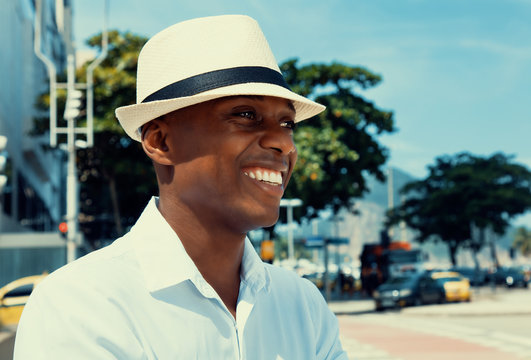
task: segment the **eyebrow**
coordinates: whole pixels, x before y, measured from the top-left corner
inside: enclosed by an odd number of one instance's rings
[[[253,100],[257,100],[262,101],[264,100],[264,96],[258,95],[236,95],[233,97],[238,97],[247,98]],[[286,100],[289,109],[296,113],[296,110],[291,100],[287,99],[283,99]]]

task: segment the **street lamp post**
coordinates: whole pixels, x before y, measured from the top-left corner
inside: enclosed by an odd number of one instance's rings
[[[67,169],[67,212],[66,216],[67,224],[67,262],[75,261],[78,236],[78,224],[79,200],[76,160],[76,142],[81,140],[76,140],[77,134],[85,134],[87,147],[93,146],[93,70],[107,57],[108,41],[108,32],[107,28],[109,0],[104,0],[104,22],[102,36],[102,52],[87,68],[87,84],[79,84],[75,82],[75,69],[74,48],[72,40],[72,27],[71,20],[69,16],[65,29],[67,49],[67,83],[57,83],[56,78],[56,68],[52,59],[44,54],[41,49],[41,41],[43,9],[42,0],[36,0],[35,31],[34,36],[35,40],[34,49],[36,55],[47,66],[50,84],[50,147],[56,147],[58,134],[66,134],[68,158]],[[67,101],[64,118],[67,122],[67,127],[58,127],[57,122],[56,89],[67,87]],[[80,99],[83,95],[79,88],[87,88],[87,125],[83,127],[77,127],[75,122],[79,114]]]
[[[73,54],[69,54],[67,58],[67,70],[68,74],[67,79],[67,108],[64,115],[68,125],[67,140],[68,161],[67,168],[67,211],[66,218],[68,227],[67,238],[67,263],[73,262],[76,258],[76,237],[78,230],[78,220],[77,222],[79,204],[78,187],[76,161],[75,132],[75,120],[77,115],[76,110],[79,111],[76,107],[69,108],[68,103],[76,100],[72,95],[75,91],[75,67]]]
[[[287,208],[287,214],[288,236],[288,259],[293,262],[294,258],[294,250],[293,227],[292,229],[293,221],[293,207],[301,206],[303,204],[301,199],[281,199],[280,206]]]

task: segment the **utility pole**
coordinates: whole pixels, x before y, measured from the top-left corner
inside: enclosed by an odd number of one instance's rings
[[[56,67],[53,61],[42,52],[41,45],[42,19],[43,10],[42,7],[42,0],[36,0],[35,5],[34,43],[34,51],[36,55],[45,65],[48,71],[50,98],[49,112],[50,134],[50,146],[55,147],[56,145],[57,108],[57,94]]]
[[[281,199],[280,206],[287,208],[287,214],[288,236],[288,258],[291,262],[295,260],[294,255],[294,250],[293,227],[293,207],[300,206],[302,205],[302,200],[298,199]]]
[[[388,203],[388,210],[392,210],[394,207],[394,194],[393,173],[393,169],[390,167],[388,167],[387,172],[387,181]],[[388,234],[391,239],[393,239],[394,235],[394,230],[393,226],[390,226],[388,230]]]
[[[43,0],[36,0],[35,7],[36,11],[35,20],[35,40],[34,49],[36,56],[47,66],[50,84],[50,147],[57,147],[57,134],[67,134],[67,140],[66,148],[68,153],[67,174],[67,192],[66,196],[67,204],[66,218],[67,226],[66,259],[67,263],[76,259],[77,242],[81,240],[79,236],[78,225],[79,202],[78,177],[76,163],[76,150],[77,134],[84,134],[86,138],[86,146],[93,146],[93,71],[107,55],[108,41],[107,23],[108,15],[108,0],[104,0],[104,22],[102,36],[102,52],[87,68],[87,84],[78,84],[75,80],[75,49],[73,45],[71,7],[65,10],[65,39],[67,51],[67,84],[56,82],[56,67],[52,60],[43,53],[41,47],[41,40],[43,9]],[[57,127],[57,95],[56,88],[67,88],[67,99],[64,117],[67,123],[66,127]],[[76,119],[79,115],[80,99],[83,94],[79,89],[87,89],[87,127],[76,127]]]
[[[0,135],[0,235],[4,229],[3,223],[4,217],[4,193],[3,191],[8,181],[8,177],[5,173],[5,169],[7,164],[7,152],[6,150],[8,139],[5,135]]]
[[[66,216],[67,226],[67,263],[73,262],[76,258],[76,237],[78,233],[78,211],[79,207],[78,184],[76,161],[75,130],[76,128],[75,123],[77,114],[75,113],[76,107],[67,105],[75,100],[75,63],[73,54],[68,54],[67,61],[67,104],[64,116],[67,121],[67,150],[68,154],[67,177],[67,212]]]

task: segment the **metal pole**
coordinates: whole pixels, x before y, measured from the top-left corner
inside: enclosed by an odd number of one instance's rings
[[[56,68],[53,62],[41,52],[41,46],[42,16],[42,0],[36,0],[35,7],[36,11],[34,31],[34,51],[36,55],[45,65],[48,71],[50,87],[50,99],[49,112],[50,120],[49,118],[50,126],[50,146],[55,147],[57,143],[57,135],[56,131],[57,123],[57,115],[56,72]]]
[[[280,204],[281,207],[287,207],[287,214],[288,236],[288,257],[290,261],[294,261],[294,248],[293,241],[294,243],[293,234],[293,228],[292,230],[293,222],[293,207],[300,206],[302,205],[302,200],[298,199],[281,199]]]
[[[340,266],[340,262],[339,245],[336,245],[335,249],[336,251],[336,261],[337,267],[336,282],[334,288],[334,292],[339,298],[340,292],[341,294],[340,273],[341,271]],[[339,221],[344,219],[339,217],[336,215],[335,217],[334,215],[335,234],[336,238],[339,238]]]
[[[315,236],[319,235],[318,234],[318,221],[317,219],[313,219],[312,222],[312,234]],[[313,262],[317,264],[318,262],[318,252],[319,252],[317,248],[313,249]]]
[[[76,236],[78,232],[77,226],[78,206],[78,199],[76,159],[75,136],[75,116],[68,116],[66,119],[68,123],[67,142],[68,155],[67,188],[67,223],[68,227],[67,238],[67,263],[73,262],[76,258]],[[74,55],[70,53],[67,57],[67,88],[68,94],[72,94],[75,89],[75,70]]]
[[[292,230],[293,218],[293,207],[290,201],[287,206],[287,211],[288,233],[288,257],[290,261],[293,261],[294,259],[293,228]]]
[[[323,285],[325,289],[325,298],[326,302],[330,301],[331,297],[331,290],[329,284],[329,273],[328,268],[329,260],[328,247],[327,240],[325,239],[323,247],[324,253],[324,268],[325,266],[323,277]]]
[[[394,193],[393,174],[393,170],[390,166],[388,169],[387,185],[388,197],[388,209],[390,210],[394,208]],[[388,231],[388,234],[392,242],[394,235],[394,229],[391,225]]]
[[[105,0],[104,5],[104,22],[102,34],[102,51],[98,57],[87,67],[86,78],[87,76],[87,146],[92,148],[93,144],[93,124],[94,120],[93,111],[93,73],[95,68],[106,58],[108,49],[108,33],[107,29],[108,19],[108,7],[109,1]]]

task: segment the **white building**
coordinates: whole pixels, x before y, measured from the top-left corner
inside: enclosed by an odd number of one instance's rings
[[[35,0],[3,0],[0,9],[0,42],[2,46],[0,62],[0,134],[8,138],[7,149],[7,165],[4,171],[8,177],[8,182],[3,189],[0,229],[1,233],[33,230],[38,231],[54,231],[64,212],[64,176],[59,152],[44,151],[44,147],[50,143],[47,136],[37,137],[29,136],[36,116],[44,117],[48,116],[47,112],[39,114],[35,106],[38,96],[47,92],[49,83],[47,71],[43,63],[35,56],[34,48]],[[66,57],[65,34],[65,25],[69,20],[70,8],[68,0],[42,0],[42,52],[54,62],[59,74],[64,70]]]
[[[53,271],[65,263],[64,242],[58,234],[57,226],[65,212],[65,184],[64,155],[58,150],[46,150],[49,145],[49,136],[44,135],[40,137],[30,136],[36,117],[48,118],[49,112],[35,110],[38,96],[49,92],[49,81],[48,72],[43,62],[34,55],[36,8],[41,3],[42,13],[42,51],[55,65],[58,74],[63,73],[66,63],[66,39],[72,38],[68,32],[71,14],[70,0],[2,0],[0,8],[0,135],[8,137],[7,146],[1,155],[7,157],[6,167],[1,171],[7,176],[7,182],[0,192],[0,286],[19,277]]]

